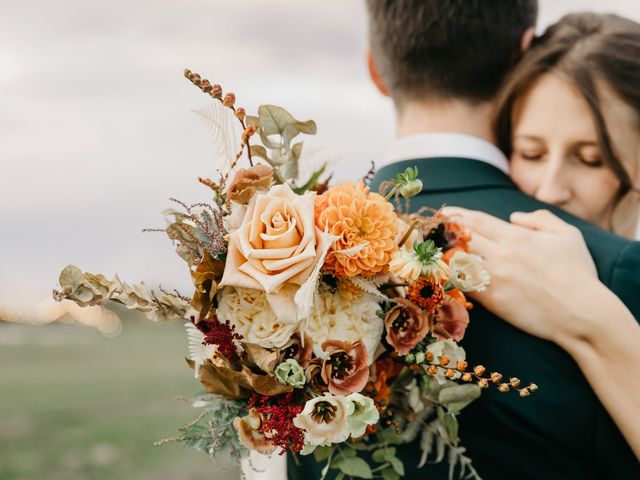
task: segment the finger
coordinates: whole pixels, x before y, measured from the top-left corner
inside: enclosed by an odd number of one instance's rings
[[[478,233],[474,233],[471,238],[469,245],[470,251],[481,256],[485,259],[488,260],[494,257],[495,253],[500,247],[498,243]]]
[[[515,212],[511,214],[510,221],[515,225],[535,230],[550,232],[555,232],[562,231],[571,225],[569,224],[558,217],[548,210],[541,209],[530,213],[522,212]]]
[[[508,233],[512,232],[515,227],[507,222],[486,213],[474,210],[470,210],[457,207],[444,207],[442,212],[456,222],[476,233],[480,234],[485,237],[492,240],[498,240],[505,237]]]

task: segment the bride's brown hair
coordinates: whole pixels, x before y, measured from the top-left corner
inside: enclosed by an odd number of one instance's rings
[[[638,192],[627,170],[614,152],[603,116],[597,89],[597,80],[602,80],[627,104],[635,110],[637,118],[637,127],[640,128],[640,24],[617,15],[588,13],[573,13],[565,16],[534,41],[531,48],[507,78],[498,96],[495,124],[496,141],[507,156],[511,155],[512,114],[515,103],[533,84],[543,74],[551,72],[560,74],[577,88],[587,103],[592,114],[604,161],[612,170],[620,181],[616,204],[630,191]]]

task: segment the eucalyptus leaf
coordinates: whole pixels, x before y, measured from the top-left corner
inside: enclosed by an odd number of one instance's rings
[[[370,466],[362,458],[356,457],[351,458],[345,458],[338,463],[337,468],[346,475],[365,479],[369,479],[374,478]]]
[[[252,156],[256,156],[265,159],[263,160],[269,161],[267,150],[261,145],[251,145],[250,150]]]
[[[303,141],[298,143],[294,144],[291,149],[291,155],[292,159],[296,162],[298,161],[301,155],[303,145]]]
[[[317,462],[321,462],[325,460],[330,457],[332,450],[333,452],[333,447],[331,446],[320,446],[315,449],[313,453],[314,457]]]
[[[439,409],[440,430],[442,434],[450,445],[457,446],[458,440],[458,421],[455,415],[451,413],[444,413],[440,414],[440,410]]]
[[[357,452],[353,449],[349,448],[343,448],[334,458],[334,464],[338,463],[345,459],[353,458],[357,456]]]
[[[299,168],[297,159],[288,158],[278,169],[280,174],[283,178],[290,179],[296,179],[299,174]],[[290,154],[287,155],[291,158]]]
[[[100,274],[95,275],[87,272],[83,273],[78,267],[69,264],[61,273],[59,279],[62,290],[53,292],[54,298],[59,301],[66,299],[73,301],[82,307],[97,305],[110,301],[122,304],[130,309],[140,311],[153,320],[165,320],[177,318],[185,318],[190,304],[181,298],[163,293],[159,294],[147,288],[143,282],[131,285],[120,280],[117,275],[111,280]]]
[[[264,146],[271,150],[279,150],[282,148],[282,144],[279,142],[275,142],[270,139],[268,134],[262,129],[259,130],[260,139]]]
[[[382,463],[386,462],[386,455],[385,451],[386,449],[382,448],[384,449],[379,449],[374,451],[372,454],[372,460],[377,463]]]
[[[396,453],[396,447],[384,447],[374,451],[372,454],[372,460],[377,463],[383,463],[389,460],[390,458],[395,457]]]
[[[399,445],[405,443],[404,438],[402,434],[396,432],[395,428],[386,428],[381,430],[378,434],[379,439],[387,444],[394,445]]]
[[[400,459],[394,456],[387,459],[397,474],[404,477],[405,471],[404,465]]]
[[[317,133],[317,128],[316,123],[312,120],[307,120],[309,121],[302,122],[298,121],[296,124],[297,129],[302,133],[308,134],[312,134],[312,135]]]
[[[481,396],[481,388],[474,384],[463,384],[447,388],[441,390],[438,395],[438,403],[445,405],[450,412],[454,413],[458,413],[473,401]]]
[[[398,480],[400,479],[400,475],[391,467],[384,469],[381,472],[382,478],[385,480]]]
[[[287,125],[297,123],[296,119],[287,111],[281,107],[273,105],[261,105],[258,109],[258,113],[261,130],[265,132],[266,135],[281,134]]]

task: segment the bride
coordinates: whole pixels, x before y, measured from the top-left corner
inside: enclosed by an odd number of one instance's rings
[[[523,192],[610,231],[629,238],[635,238],[640,211],[640,24],[617,16],[582,13],[567,15],[551,27],[533,45],[509,77],[499,98],[496,119],[496,137],[501,148],[510,158],[512,179]],[[446,210],[473,231],[472,250],[484,256],[493,281],[489,289],[474,297],[486,308],[527,333],[556,343],[570,354],[635,454],[640,459],[640,377],[640,326],[623,302],[598,280],[593,262],[579,231],[546,210],[529,213],[514,213],[508,223],[486,214],[452,207]],[[627,302],[639,302],[640,292],[629,292]],[[640,276],[640,247],[636,264]]]

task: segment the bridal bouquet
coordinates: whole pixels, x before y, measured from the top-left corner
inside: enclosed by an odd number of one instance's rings
[[[501,374],[466,364],[464,351],[458,344],[468,324],[471,306],[464,294],[484,289],[490,281],[480,257],[468,251],[469,233],[437,210],[409,213],[409,200],[423,189],[415,167],[382,184],[379,193],[368,189],[373,169],[361,181],[332,184],[324,166],[298,182],[302,142],[291,144],[299,134],[315,134],[314,121],[298,121],[284,109],[271,105],[260,105],[257,116],[249,116],[235,104],[235,96],[186,69],[185,76],[214,101],[199,113],[222,147],[220,156],[229,160],[218,181],[202,178],[198,180],[213,191],[213,202],[190,205],[174,200],[181,208],[165,211],[169,224],[162,230],[175,242],[178,255],[185,261],[193,279],[193,295],[150,290],[142,283],[133,285],[68,266],[62,271],[56,299],[70,299],[82,306],[114,301],[143,312],[153,320],[185,319],[190,354],[187,360],[205,390],[191,400],[203,412],[169,441],[182,441],[215,457],[245,458],[251,449],[263,454],[290,452],[295,455],[313,454],[342,477],[398,479],[405,472],[393,446],[422,435],[425,462],[432,451],[438,461],[448,450],[461,475],[476,475],[459,442],[456,415],[490,385],[526,396],[537,388],[534,384],[522,386],[516,377],[503,382]],[[361,457],[368,454],[376,466],[372,466]],[[233,122],[242,129],[235,138]]]

